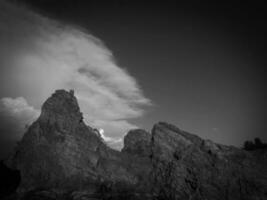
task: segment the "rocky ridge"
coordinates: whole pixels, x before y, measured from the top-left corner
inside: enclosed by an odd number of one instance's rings
[[[208,140],[204,140],[197,136],[186,132],[170,124],[162,122],[155,124],[151,132],[139,129],[130,131],[124,138],[124,147],[121,152],[113,150],[107,146],[91,127],[85,124],[73,91],[57,90],[43,105],[40,117],[31,125],[18,146],[14,155],[6,162],[9,167],[20,171],[21,181],[14,199],[100,199],[165,199],[218,200],[254,200],[267,199],[267,150],[249,152],[233,147],[217,144]]]

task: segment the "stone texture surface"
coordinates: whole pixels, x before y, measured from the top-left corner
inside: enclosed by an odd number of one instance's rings
[[[170,124],[161,122],[155,124],[150,134],[142,129],[131,130],[124,139],[125,145],[121,152],[110,149],[93,129],[85,124],[76,99],[72,91],[58,90],[44,103],[40,117],[30,127],[19,144],[13,157],[7,161],[8,166],[21,171],[21,182],[14,199],[121,199],[170,199],[181,200],[185,199],[198,200],[260,200],[267,199],[267,151],[263,149],[249,152],[237,148],[217,144],[208,140],[204,140],[197,136],[186,132]]]
[[[162,199],[205,199],[216,200],[222,199],[229,200],[240,199],[244,200],[255,199],[267,199],[267,171],[266,167],[267,162],[266,151],[256,152],[251,153],[234,147],[230,147],[216,144],[211,141],[203,140],[196,136],[180,130],[172,125],[165,123],[159,123],[154,126],[152,133],[153,169],[155,180],[156,191]]]

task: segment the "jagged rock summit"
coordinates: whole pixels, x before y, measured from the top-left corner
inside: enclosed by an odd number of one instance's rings
[[[258,200],[267,199],[267,150],[248,152],[238,148],[220,145],[208,140],[204,140],[197,136],[184,131],[168,123],[160,122],[154,125],[151,133],[141,129],[132,130],[124,137],[124,147],[121,152],[109,148],[92,128],[85,124],[73,91],[57,90],[43,105],[40,117],[31,125],[18,146],[15,153],[7,162],[9,166],[20,171],[21,181],[15,199],[71,199],[75,200],[94,199],[123,199],[188,200]]]
[[[100,147],[104,148],[104,145],[99,137],[95,133],[92,128],[88,127],[83,121],[82,113],[80,111],[77,101],[72,92],[67,92],[63,90],[58,90],[43,104],[40,117],[33,123],[25,134],[17,149],[16,153],[12,160],[12,165],[21,172],[22,181],[19,189],[28,190],[40,187],[48,188],[60,186],[63,187],[72,187],[76,185],[80,186],[73,182],[81,183],[89,177],[92,179],[97,176],[93,169],[96,165],[99,156],[97,152]]]

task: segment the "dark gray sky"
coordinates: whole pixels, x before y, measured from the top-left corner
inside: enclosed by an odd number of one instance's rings
[[[24,0],[29,6],[41,13],[63,22],[82,27],[88,30],[94,35],[102,40],[113,53],[118,65],[124,67],[132,76],[136,78],[146,97],[152,100],[154,106],[146,108],[146,115],[130,121],[148,130],[158,121],[165,121],[172,123],[185,130],[220,143],[240,146],[245,140],[259,137],[267,142],[266,125],[266,86],[265,82],[266,74],[266,10],[262,2],[256,2],[252,4],[240,3],[216,3],[208,4],[202,2],[182,4],[175,1],[165,1],[151,3],[138,1],[87,1],[67,0],[63,1],[45,0]]]

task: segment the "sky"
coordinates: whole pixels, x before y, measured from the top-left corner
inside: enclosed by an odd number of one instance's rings
[[[251,140],[258,137],[267,142],[266,125],[266,69],[266,38],[266,10],[261,1],[249,4],[228,2],[218,3],[178,3],[174,1],[166,1],[150,2],[118,0],[105,1],[41,0],[6,1],[0,0],[0,67],[0,118],[1,142],[10,148],[15,141],[22,137],[25,130],[25,124],[30,124],[39,115],[41,105],[55,89],[74,89],[87,125],[104,129],[104,136],[110,146],[121,149],[123,137],[130,128],[143,128],[149,131],[156,122],[165,121],[174,124],[180,128],[216,142],[229,145],[241,146],[245,140]],[[6,146],[3,151],[8,151]]]

